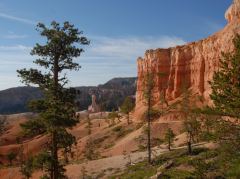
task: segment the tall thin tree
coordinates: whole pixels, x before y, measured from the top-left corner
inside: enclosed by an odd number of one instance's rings
[[[41,23],[37,24],[37,29],[42,37],[46,37],[46,43],[41,46],[38,42],[31,51],[31,55],[36,55],[37,59],[33,62],[44,69],[43,71],[36,69],[23,69],[17,71],[23,82],[27,84],[32,84],[38,86],[44,93],[45,98],[31,104],[32,108],[39,113],[39,118],[37,120],[42,129],[38,131],[42,133],[44,132],[49,135],[51,140],[50,151],[51,164],[50,168],[49,177],[52,179],[56,179],[63,178],[63,170],[58,159],[58,151],[62,146],[64,144],[63,137],[71,137],[71,134],[68,133],[66,129],[72,127],[77,123],[77,119],[75,115],[75,107],[74,100],[76,92],[75,90],[71,88],[67,89],[68,80],[66,74],[62,74],[68,70],[78,70],[80,67],[78,63],[74,62],[74,58],[78,58],[84,50],[79,46],[89,44],[88,39],[82,35],[82,31],[80,31],[68,22],[64,22],[62,26],[58,22],[52,21],[50,28]],[[23,125],[24,130],[32,131],[33,125]]]
[[[192,144],[197,141],[197,140],[201,133],[201,124],[198,118],[200,117],[193,111],[196,109],[195,104],[195,100],[191,101],[189,100],[194,98],[193,97],[191,90],[187,89],[184,85],[183,90],[183,92],[182,99],[180,103],[180,113],[181,111],[184,122],[183,120],[183,131],[186,132],[187,136],[187,141],[188,153],[191,154],[192,154]]]
[[[152,119],[153,101],[153,97],[154,83],[153,79],[154,77],[153,73],[149,72],[149,68],[147,72],[147,73],[144,78],[144,91],[145,103],[147,108],[146,115],[145,113],[147,120],[147,142],[148,158],[148,162],[150,165],[152,161],[152,157],[151,140],[151,123]]]
[[[132,110],[133,110],[135,105],[134,104],[133,100],[128,96],[129,97],[126,97],[122,105],[121,106],[121,110],[123,113],[127,115],[127,123],[130,124],[130,116],[129,115]]]

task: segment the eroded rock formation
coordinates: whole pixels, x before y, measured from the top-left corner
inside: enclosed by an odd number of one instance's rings
[[[233,45],[232,41],[235,35],[240,32],[240,0],[235,0],[226,13],[225,17],[228,22],[224,29],[205,39],[195,42],[190,43],[185,45],[172,48],[165,49],[147,50],[144,57],[137,60],[138,68],[138,78],[136,98],[136,114],[144,106],[143,102],[144,98],[143,91],[143,80],[148,70],[155,74],[165,74],[163,75],[155,75],[154,80],[155,85],[154,94],[154,103],[157,104],[160,100],[160,95],[163,91],[168,101],[174,100],[181,95],[183,85],[191,89],[194,94],[198,94],[202,96],[206,104],[212,104],[209,96],[211,89],[208,81],[211,81],[214,71],[218,70],[219,60],[221,57],[221,52],[231,52],[233,49]]]

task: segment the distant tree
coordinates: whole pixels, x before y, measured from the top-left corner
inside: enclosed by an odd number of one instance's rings
[[[72,135],[64,130],[65,131],[59,132],[57,137],[60,139],[59,148],[62,148],[63,150],[64,162],[67,163],[69,162],[68,158],[68,154],[71,154],[72,152],[72,147],[74,143],[76,146],[76,140],[75,136]]]
[[[115,119],[117,118],[120,123],[121,121],[120,120],[120,116],[118,112],[116,111],[112,111],[112,112],[108,114],[108,119],[112,120],[111,121],[113,126],[115,123]]]
[[[95,151],[94,151],[95,149],[92,137],[90,136],[92,133],[92,123],[90,118],[88,114],[87,121],[87,126],[89,138],[87,139],[84,153],[85,157],[90,160],[93,160],[95,156]]]
[[[124,160],[127,160],[126,167],[133,165],[132,164],[131,154],[129,153],[125,150],[124,150],[122,154],[124,156]]]
[[[134,104],[133,100],[129,97],[126,97],[121,107],[121,111],[125,114],[127,115],[127,121],[129,125],[130,123],[129,114],[134,108]]]
[[[3,134],[4,130],[5,130],[6,122],[4,119],[0,119],[0,135]]]
[[[188,150],[189,154],[192,154],[192,144],[197,140],[195,140],[197,135],[198,137],[199,133],[199,130],[201,126],[200,122],[194,117],[190,118],[189,118],[184,121],[184,129],[187,134],[188,142],[187,141]]]
[[[202,129],[201,133],[200,138],[205,141],[209,141],[208,142],[216,140],[216,136],[215,133],[217,131],[213,129],[216,128],[218,121],[219,121],[219,117],[214,115],[203,115],[202,113],[198,114],[203,116],[201,117],[202,125]],[[202,108],[200,111],[202,112]]]
[[[15,160],[17,156],[17,153],[13,152],[11,152],[7,154],[7,156],[10,166],[14,165],[13,164],[13,160]]]
[[[22,165],[23,164],[25,160],[24,149],[24,144],[23,146],[22,142],[18,143],[20,144],[20,148],[19,149],[18,154],[20,165]]]
[[[180,104],[180,110],[183,116],[184,121],[183,124],[183,131],[187,133],[187,142],[188,150],[189,154],[192,154],[192,145],[200,135],[201,133],[201,124],[198,119],[198,115],[194,112],[194,107],[193,109],[194,104],[191,104],[190,101],[191,95],[191,91],[184,88],[183,91],[183,96],[182,100]]]
[[[152,156],[151,141],[151,125],[153,110],[153,99],[154,81],[154,77],[153,73],[152,73],[148,71],[144,78],[144,90],[145,104],[147,108],[146,114],[147,124],[147,141],[148,159],[148,163],[150,164],[152,163],[152,159],[151,154]]]
[[[46,150],[45,150],[41,152],[36,156],[34,156],[33,165],[32,163],[33,169],[38,169],[43,171],[43,173],[47,173],[51,171],[52,169],[52,165],[51,167],[52,163],[52,157],[50,152]],[[49,178],[47,175],[43,175],[42,178],[46,179],[50,179]],[[59,172],[63,172],[64,170],[64,168],[60,167],[61,171]]]
[[[0,135],[2,135],[4,133],[6,125],[6,120],[3,118],[1,118],[0,121]],[[1,142],[2,142],[0,139],[0,144],[1,146]]]
[[[92,160],[96,158],[97,156],[96,149],[94,144],[94,140],[90,137],[89,137],[86,142],[85,150],[84,151],[84,155],[88,160]]]
[[[119,112],[118,111],[116,117],[119,123],[120,121],[121,123],[120,117],[121,119],[121,116]]]
[[[66,74],[62,74],[67,70],[77,70],[80,68],[79,64],[74,62],[74,58],[79,57],[83,50],[79,45],[87,45],[89,42],[86,37],[80,35],[83,33],[68,22],[64,22],[62,27],[58,22],[52,21],[50,29],[41,23],[38,24],[37,29],[39,31],[41,36],[46,37],[46,44],[44,45],[37,44],[31,51],[31,55],[36,55],[38,59],[33,62],[46,70],[42,71],[35,69],[23,69],[17,71],[23,82],[28,85],[31,84],[38,86],[44,94],[45,98],[31,103],[33,110],[39,113],[39,117],[33,121],[29,122],[23,126],[23,129],[29,133],[33,133],[36,128],[36,124],[38,124],[38,133],[44,133],[49,134],[51,142],[49,146],[50,154],[50,169],[47,174],[52,179],[57,179],[64,178],[64,170],[58,159],[58,150],[63,146],[61,142],[65,142],[58,136],[68,133],[66,129],[75,125],[78,121],[75,115],[75,97],[77,93],[75,89],[71,88],[66,88],[68,81]],[[70,133],[64,137],[71,137]]]
[[[172,130],[171,128],[168,128],[167,132],[165,134],[165,142],[167,142],[169,151],[171,150],[171,147],[175,137],[175,135]]]
[[[160,100],[157,105],[159,105],[154,107],[154,91],[157,87],[156,85],[155,78],[159,78],[164,79],[168,75],[164,72],[157,72],[150,68],[152,67],[147,67],[147,72],[144,77],[143,80],[143,91],[145,100],[144,102],[147,109],[144,115],[144,119],[148,120],[147,121],[147,140],[148,158],[148,162],[151,163],[151,123],[153,119],[156,119],[168,113],[173,109],[176,107],[177,103],[176,103],[169,105],[166,96],[165,92],[167,88],[171,85],[169,82],[162,84],[162,87],[160,95]]]
[[[92,133],[92,124],[89,114],[87,117],[87,123],[88,135],[91,135]]]
[[[24,175],[26,179],[32,178],[31,177],[33,172],[34,166],[33,167],[34,161],[33,157],[31,157],[25,161],[21,164],[20,173],[21,171],[22,175]]]

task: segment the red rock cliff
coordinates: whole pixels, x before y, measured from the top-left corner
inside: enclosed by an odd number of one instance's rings
[[[154,80],[155,85],[154,94],[154,102],[156,105],[159,101],[161,92],[165,92],[167,100],[170,101],[178,98],[181,94],[181,88],[183,85],[187,85],[187,87],[192,89],[192,92],[203,96],[206,103],[211,104],[209,96],[211,90],[208,81],[211,81],[214,72],[218,67],[219,60],[221,56],[221,52],[228,52],[233,50],[232,40],[236,33],[240,33],[240,0],[235,0],[226,13],[225,17],[228,22],[225,28],[213,35],[205,39],[195,42],[190,43],[185,45],[172,48],[165,49],[147,50],[144,57],[137,60],[138,70],[138,77],[136,99],[136,113],[142,111],[144,98],[143,93],[143,79],[146,74],[148,68],[151,72],[158,73],[164,73],[164,76],[155,75]]]

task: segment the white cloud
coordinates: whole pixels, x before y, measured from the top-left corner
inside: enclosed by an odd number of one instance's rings
[[[13,34],[10,34],[2,36],[2,38],[9,39],[23,39],[29,37],[26,35],[21,35]]]
[[[133,60],[142,55],[148,49],[162,48],[166,48],[178,45],[181,45],[186,43],[183,39],[176,37],[165,36],[159,37],[131,37],[117,38],[101,37],[97,37],[93,36],[92,39],[90,36],[91,43],[90,48],[86,48],[86,57],[91,58],[104,58],[121,59],[125,60],[129,59]]]
[[[18,53],[18,51],[31,51],[29,50],[33,48],[28,46],[22,45],[14,45],[12,46],[0,46],[0,52],[7,51],[16,51],[13,53]]]
[[[0,17],[5,19],[9,19],[10,20],[19,22],[32,25],[36,25],[36,22],[33,21],[28,19],[14,16],[4,13],[0,13]]]
[[[115,38],[90,36],[89,38],[91,42],[90,46],[85,47],[85,53],[80,57],[78,61],[82,67],[79,72],[70,72],[70,78],[72,86],[86,85],[96,85],[105,82],[113,77],[117,77],[136,76],[137,72],[136,65],[136,60],[138,56],[142,56],[146,50],[150,49],[161,48],[167,48],[173,46],[184,44],[186,42],[182,39],[177,37],[161,36],[163,37],[131,37]],[[0,46],[0,89],[4,89],[8,87],[12,87],[20,85],[16,72],[17,69],[33,67],[34,64],[31,62],[37,57],[34,57],[29,54],[32,47],[23,45],[14,45],[12,46]],[[6,73],[7,75],[9,79],[6,78]]]

